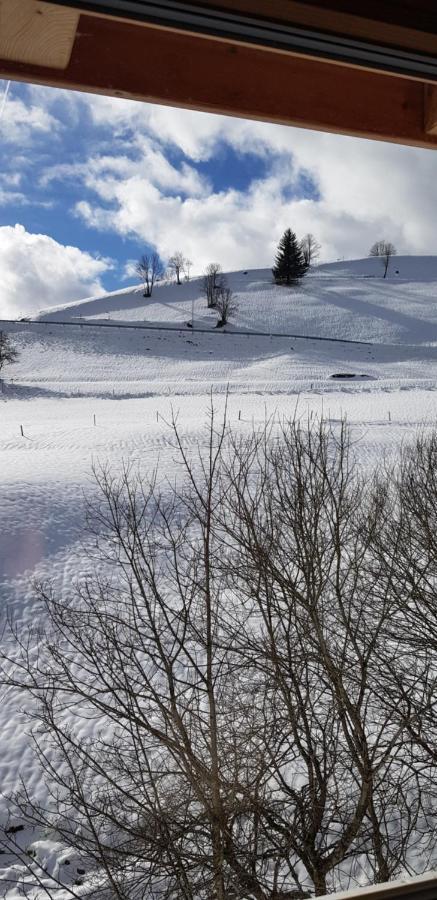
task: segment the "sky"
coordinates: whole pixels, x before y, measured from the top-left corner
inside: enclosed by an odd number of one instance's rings
[[[134,265],[145,249],[156,248],[164,262],[177,250],[193,261],[192,274],[200,274],[209,262],[219,262],[225,271],[271,266],[279,239],[288,226],[300,237],[311,231],[322,245],[321,261],[366,257],[373,241],[383,239],[393,241],[399,253],[437,254],[437,152],[203,113],[10,82],[0,82],[0,318],[30,315],[44,309],[135,283]]]

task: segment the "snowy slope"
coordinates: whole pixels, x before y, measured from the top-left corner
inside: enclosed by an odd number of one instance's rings
[[[266,269],[229,273],[227,277],[238,304],[238,310],[228,329],[304,335],[329,336],[362,341],[416,343],[437,342],[437,257],[397,257],[391,262],[387,279],[382,279],[383,270],[380,260],[370,258],[320,266],[307,276],[298,288],[279,287],[272,284],[271,271]],[[191,319],[193,307],[195,326],[210,328],[215,327],[216,317],[206,309],[201,289],[201,278],[179,285],[158,283],[151,299],[144,299],[140,286],[136,286],[60,308],[45,311],[40,318],[61,321],[76,320],[80,317],[88,321],[139,322],[152,325],[183,326]]]

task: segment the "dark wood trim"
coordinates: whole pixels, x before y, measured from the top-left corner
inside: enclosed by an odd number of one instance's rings
[[[434,0],[410,0],[391,2],[387,0],[191,0],[194,5],[216,7],[258,15],[273,19],[306,24],[328,29],[326,30],[359,36],[365,34],[378,41],[383,35],[392,43],[401,39],[401,45],[405,40],[405,46],[415,46],[409,42],[409,34],[414,42],[419,35],[437,36],[437,6]]]
[[[318,7],[333,12],[352,13],[356,16],[406,27],[435,33],[437,24],[437,10],[435,0],[394,0],[304,0],[306,5]]]

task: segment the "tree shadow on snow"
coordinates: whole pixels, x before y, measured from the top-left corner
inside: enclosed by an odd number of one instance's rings
[[[421,343],[424,342],[437,341],[437,324],[425,319],[417,318],[411,315],[389,307],[380,305],[369,299],[362,299],[357,292],[353,293],[349,291],[343,295],[334,290],[328,290],[320,288],[317,293],[320,298],[325,300],[334,306],[347,310],[353,314],[358,314],[374,321],[381,320],[392,324],[401,328],[406,338],[413,343],[417,341]]]

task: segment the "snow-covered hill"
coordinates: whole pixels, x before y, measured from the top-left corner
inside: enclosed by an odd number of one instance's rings
[[[227,278],[238,305],[238,311],[232,318],[228,330],[258,331],[272,333],[324,336],[382,343],[392,342],[419,343],[437,341],[437,257],[396,257],[391,260],[388,276],[384,280],[381,260],[372,258],[328,264],[318,267],[306,277],[298,288],[286,288],[273,285],[271,271],[266,269],[228,273]],[[144,299],[141,287],[135,286],[59,308],[43,311],[41,319],[56,321],[76,321],[80,318],[87,321],[105,321],[148,324],[156,326],[185,327],[193,315],[195,327],[215,328],[216,316],[206,308],[201,288],[201,277],[179,286],[175,284],[157,284],[151,299]]]

